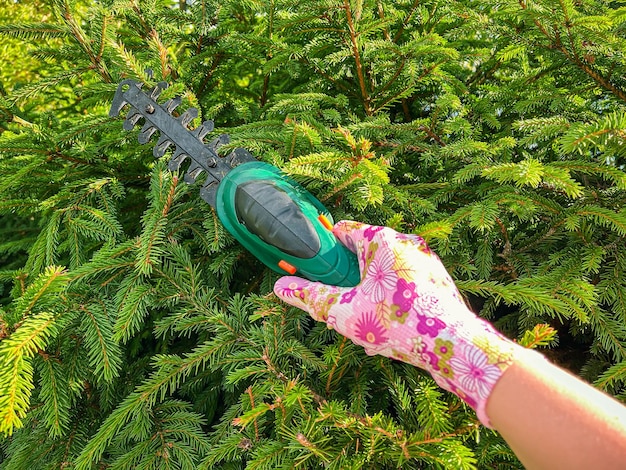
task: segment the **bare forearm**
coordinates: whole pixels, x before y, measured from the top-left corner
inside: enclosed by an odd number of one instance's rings
[[[545,360],[536,353],[524,353],[505,373],[495,387],[487,405],[487,412],[492,424],[502,435],[528,469],[626,469],[626,408],[620,403]]]

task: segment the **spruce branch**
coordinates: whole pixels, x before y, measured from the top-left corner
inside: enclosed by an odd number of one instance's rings
[[[0,346],[0,432],[9,435],[22,426],[22,422],[29,408],[31,394],[34,387],[34,371],[31,362],[33,357],[38,350],[44,349],[49,338],[57,332],[55,315],[48,312],[41,312],[26,318],[21,324],[10,336],[3,339]]]
[[[518,343],[527,348],[532,349],[543,346],[555,346],[558,342],[557,331],[549,325],[545,324],[538,324],[531,330],[526,330]]]
[[[626,361],[622,361],[612,366],[603,373],[594,383],[595,386],[603,390],[608,391],[612,388],[622,384],[626,383]]]
[[[328,374],[328,377],[326,383],[326,395],[329,396],[331,395],[331,385],[332,387],[334,373],[336,372],[338,365],[342,356],[343,351],[347,341],[347,337],[343,337],[340,344],[336,355],[333,360],[333,365],[331,369]]]
[[[91,367],[97,381],[101,381],[111,383],[119,374],[121,370],[123,361],[122,352],[118,344],[115,340],[113,322],[102,305],[93,302],[91,305],[81,305],[80,308],[83,318],[81,322],[82,327]]]
[[[173,201],[178,182],[177,176],[172,176],[158,166],[151,179],[151,198],[149,208],[141,219],[145,229],[139,238],[139,244],[137,254],[137,269],[140,274],[150,274],[154,266],[158,266],[159,260],[163,255],[164,245],[166,241],[165,235],[166,229],[167,217]]]
[[[58,295],[63,292],[69,279],[66,270],[62,267],[50,266],[33,282],[25,289],[20,297],[13,302],[10,315],[12,325],[16,325],[28,317],[43,310],[48,310],[58,306]]]
[[[345,11],[349,36],[352,47],[352,53],[355,61],[356,73],[365,114],[369,116],[373,114],[373,112],[370,108],[370,99],[366,84],[365,75],[360,51],[360,47],[358,43],[358,35],[355,26],[351,6],[349,0],[344,0],[343,7]]]
[[[60,10],[61,17],[74,39],[88,57],[91,64],[90,69],[95,69],[106,83],[112,83],[113,79],[110,74],[105,63],[101,60],[101,56],[93,50],[90,39],[75,17],[69,4],[66,0],[57,2],[57,6]]]
[[[178,358],[172,358],[160,357],[160,368],[142,385],[120,403],[113,413],[106,419],[97,432],[83,449],[75,463],[78,470],[91,468],[101,457],[105,450],[122,428],[128,424],[132,419],[137,417],[137,413],[144,406],[153,406],[159,398],[163,399],[168,390],[174,390],[178,381],[203,365],[209,358],[213,354],[214,350],[208,342],[196,349],[196,352],[183,361]],[[223,343],[215,348],[217,349],[224,348]]]
[[[39,387],[39,394],[38,398],[41,404],[43,418],[52,438],[57,438],[63,436],[68,431],[70,423],[70,412],[71,406],[69,380],[63,363],[58,358],[39,350],[39,356],[40,360],[38,361],[40,374]]]
[[[413,3],[408,11],[405,16],[400,26],[393,39],[393,43],[398,43],[404,33],[407,26],[412,19],[416,12],[420,4],[420,0],[413,0]]]
[[[570,50],[563,44],[560,38],[559,29],[555,30],[554,37],[550,34],[538,18],[531,14],[532,20],[539,30],[548,40],[550,44],[549,47],[562,53],[565,58],[576,66],[594,81],[603,88],[609,91],[622,101],[626,103],[626,91],[615,85],[598,71],[594,69],[591,65],[585,62],[578,56],[577,49],[573,42],[572,34],[571,30],[572,26],[571,22],[568,18],[568,13],[562,0],[558,0],[565,15],[565,25],[570,43]],[[519,0],[519,4],[523,11],[529,11],[527,1]]]
[[[0,35],[3,35],[26,40],[44,40],[56,38],[64,38],[68,33],[66,29],[60,26],[47,23],[17,23],[15,24],[4,24],[0,25]]]

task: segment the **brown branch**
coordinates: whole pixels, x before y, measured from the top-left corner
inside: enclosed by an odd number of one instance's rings
[[[400,28],[396,34],[393,39],[393,42],[396,43],[398,42],[406,27],[408,23],[411,19],[415,13],[420,2],[420,0],[414,0],[414,2],[409,12],[405,18]]]
[[[534,23],[539,29],[546,37],[550,38],[549,34],[545,28],[537,19],[533,17],[532,19]],[[525,0],[519,0],[519,2],[518,2],[523,10],[528,10],[527,5]]]
[[[252,392],[252,387],[250,386],[245,390],[248,394],[250,401],[252,410],[255,406],[254,396]],[[259,440],[259,431],[257,419],[255,417],[254,422],[255,438],[255,442]]]
[[[425,126],[421,126],[420,130],[424,131],[430,138],[434,140],[440,145],[445,148],[446,144],[434,131],[432,131],[429,127]]]
[[[200,97],[202,96],[210,80],[213,76],[218,66],[223,58],[223,54],[216,54],[213,58],[211,66],[205,75],[201,83],[196,96]]]
[[[109,16],[104,16],[102,25],[100,43],[100,47],[96,58],[99,62],[102,58],[102,57],[105,47],[106,30],[107,30]]]
[[[393,76],[389,79],[389,80],[380,90],[375,93],[380,94],[388,90],[395,81],[397,80],[405,66],[407,60],[403,57],[401,57],[401,62]]]
[[[428,20],[426,21],[424,29],[425,32],[432,33],[432,32],[437,25],[441,20],[441,17],[438,21],[437,19],[431,26],[431,19],[434,19],[436,13],[439,7],[439,2],[433,2],[433,7],[429,14]]]
[[[579,59],[576,64],[580,69],[594,80],[598,84],[613,93],[617,97],[626,103],[626,92],[614,85],[608,80],[599,73],[594,70],[588,65],[583,62]]]
[[[90,68],[96,70],[106,83],[111,83],[113,80],[106,67],[102,62],[100,55],[95,55],[90,42],[85,36],[83,30],[79,24],[72,15],[68,5],[66,2],[64,5],[63,17],[73,36],[85,53],[87,54],[92,65]]]
[[[552,43],[548,47],[562,53],[566,58],[592,79],[599,85],[610,92],[626,103],[626,92],[611,83],[609,79],[603,76],[592,68],[589,64],[585,63],[577,54],[570,31],[571,25],[569,21],[563,4],[561,3],[564,10],[566,21],[566,26],[570,40],[571,52],[563,45],[557,31],[554,39],[537,19],[533,17],[533,21],[542,34]],[[527,10],[527,6],[525,0],[519,0],[519,4],[523,10]]]
[[[165,217],[168,215],[170,209],[173,202],[174,197],[178,182],[178,177],[173,175],[172,180],[172,184],[170,185],[170,189],[168,193],[167,199],[162,211],[162,216]]]
[[[378,12],[380,19],[384,21],[385,20],[385,16],[382,2],[378,1],[377,4]],[[391,39],[388,29],[385,27],[383,30],[383,34],[386,40],[390,41]]]
[[[411,114],[408,100],[404,97],[401,101],[403,114],[404,116],[405,122],[410,122],[411,120]]]
[[[333,377],[338,365],[340,357],[347,342],[347,338],[343,337],[342,341],[339,347],[338,353],[330,372],[327,381],[325,390],[328,397],[331,392],[330,390]]]
[[[511,243],[508,236],[508,232],[506,227],[502,221],[497,217],[496,216],[496,221],[499,226],[505,240],[505,246],[503,250],[502,255],[505,259],[511,254]]]
[[[344,0],[344,7],[346,14],[354,58],[355,58],[356,68],[356,73],[358,80],[362,99],[366,115],[371,116],[372,112],[370,108],[370,98],[367,90],[361,57],[357,41],[357,35],[354,24],[349,0]]]
[[[268,49],[265,57],[266,62],[272,59],[271,41],[273,37],[274,17],[275,10],[274,7],[274,3],[272,0],[270,11],[268,23]],[[269,71],[264,77],[262,91],[260,99],[260,106],[263,107],[266,105],[268,99],[267,97],[269,89],[270,77]]]

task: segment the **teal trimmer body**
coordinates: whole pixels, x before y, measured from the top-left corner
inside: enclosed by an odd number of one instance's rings
[[[201,175],[205,180],[200,189],[200,196],[215,209],[222,224],[243,246],[268,267],[280,274],[291,274],[332,285],[353,286],[359,283],[360,277],[358,262],[355,255],[336,239],[331,230],[333,222],[331,215],[321,202],[294,180],[286,176],[276,167],[256,160],[246,149],[238,148],[224,157],[219,156],[217,149],[229,140],[224,134],[206,145],[202,140],[213,128],[213,122],[207,121],[192,131],[186,127],[197,115],[197,110],[192,107],[176,118],[171,114],[181,101],[178,97],[161,104],[156,101],[167,83],[161,82],[149,93],[143,92],[141,83],[127,79],[118,86],[109,115],[116,117],[127,104],[131,106],[123,126],[129,131],[143,118],[145,122],[138,137],[139,143],[147,143],[158,130],[161,136],[154,148],[154,157],[162,157],[173,146],[168,167],[175,172],[189,159],[184,179],[188,183],[194,183]]]

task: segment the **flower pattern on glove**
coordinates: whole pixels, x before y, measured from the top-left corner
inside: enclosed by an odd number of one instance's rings
[[[383,251],[380,256],[372,258],[369,262],[367,267],[366,274],[361,285],[362,291],[369,293],[370,299],[377,304],[384,301],[389,290],[394,288],[398,280],[392,268],[395,261],[395,257],[387,251]]]
[[[388,339],[386,335],[386,330],[372,311],[358,318],[356,325],[355,332],[356,337],[360,339],[362,344],[364,343],[368,345],[379,345],[385,343]]]
[[[496,365],[489,363],[487,356],[483,351],[475,347],[469,347],[466,345],[459,354],[451,358],[449,362],[454,371],[454,378],[461,388],[473,395],[484,396],[488,395],[490,391],[487,387],[499,378],[501,371]]]
[[[490,425],[485,411],[486,403],[497,381],[512,362],[515,349],[519,347],[496,331],[490,324],[479,318],[467,308],[453,281],[438,258],[421,237],[409,234],[401,234],[389,228],[372,226],[356,222],[344,221],[335,225],[333,232],[344,245],[356,252],[362,275],[361,284],[351,288],[329,286],[295,277],[282,277],[275,285],[275,293],[285,301],[310,313],[315,320],[327,322],[328,326],[362,346],[368,354],[379,354],[416,365],[429,371],[440,386],[455,393],[473,407],[484,424]]]

